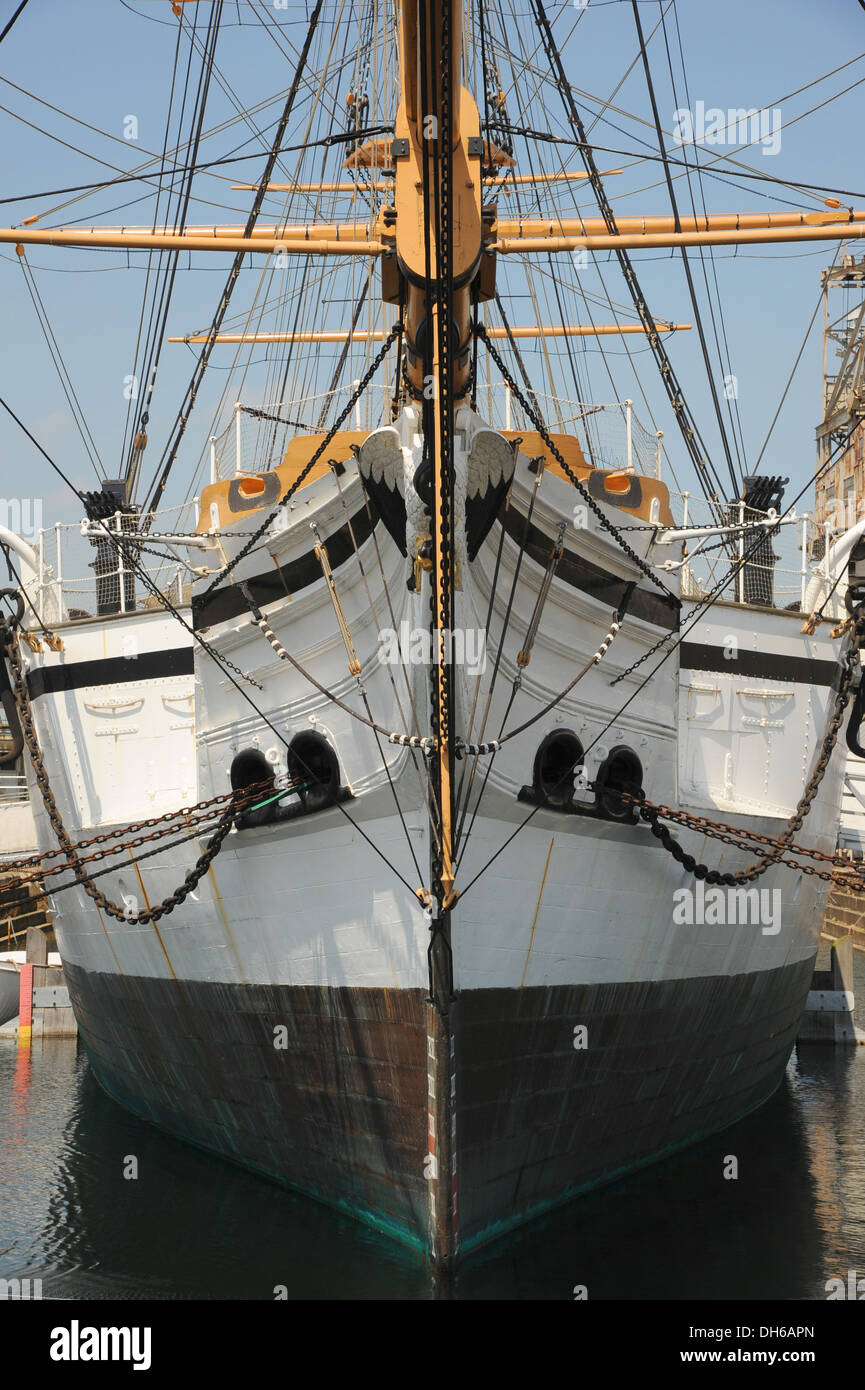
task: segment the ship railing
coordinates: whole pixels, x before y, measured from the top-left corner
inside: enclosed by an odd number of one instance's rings
[[[550,433],[566,433],[577,437],[587,464],[601,470],[621,470],[661,479],[665,471],[666,458],[663,443],[663,430],[649,430],[639,418],[631,400],[608,402],[583,402],[538,391],[525,391]],[[478,408],[494,429],[528,431],[534,430],[534,424],[507,386],[497,383],[477,387]]]
[[[29,600],[47,626],[68,620],[162,608],[155,587],[177,607],[188,604],[197,565],[208,563],[203,555],[171,540],[194,534],[198,519],[198,498],[192,498],[182,505],[149,516],[115,513],[104,521],[108,536],[96,522],[56,523],[30,538],[39,559],[37,576],[24,575]],[[768,516],[737,502],[713,503],[687,492],[670,492],[670,504],[676,528],[724,528],[724,533],[688,539],[684,556],[672,546],[670,560],[657,547],[655,563],[680,567],[683,596],[697,600],[717,591],[724,600],[794,610],[802,607],[812,574],[825,574],[831,542],[846,529],[847,518],[817,521],[808,512],[783,518],[784,525],[760,528],[757,524]],[[649,477],[663,470],[662,440],[644,429],[628,402],[588,406],[558,398],[555,422],[550,409],[553,397],[536,397],[549,428],[578,433],[591,420],[593,459],[597,467],[628,467]],[[515,403],[498,386],[501,421],[485,409],[484,386],[478,388],[478,409],[499,428],[531,429]],[[390,421],[391,388],[381,387],[381,420],[362,417],[361,429]],[[825,608],[833,619],[843,612],[843,583]],[[352,387],[307,400],[322,409]],[[27,606],[25,624],[37,626],[31,607]]]
[[[236,402],[230,423],[210,440],[210,482],[271,470],[281,462],[293,436],[328,431],[350,400],[357,383],[351,383],[329,392],[256,404]],[[576,435],[588,463],[601,470],[620,469],[660,478],[664,471],[663,431],[651,431],[642,424],[630,400],[607,403],[587,403],[534,391],[534,404],[549,431]],[[535,428],[508,387],[500,383],[479,383],[476,403],[480,414],[493,428],[527,433]],[[354,405],[342,428],[369,431],[391,423],[392,386],[374,383]]]
[[[196,565],[182,545],[174,544],[172,538],[194,533],[198,518],[198,498],[194,498],[179,506],[146,516],[117,512],[99,522],[59,523],[39,530],[35,545],[40,571],[24,585],[33,607],[26,607],[25,625],[38,628],[33,608],[46,626],[72,620],[163,608],[153,589],[158,589],[176,606],[188,605]]]
[[[1,771],[0,776],[0,804],[16,803],[28,800],[28,788],[26,774]]]
[[[681,568],[683,597],[700,600],[717,591],[722,600],[795,611],[801,610],[811,578],[816,573],[827,575],[828,555],[833,540],[845,529],[828,521],[818,522],[810,512],[782,514],[776,527],[759,524],[771,520],[773,515],[746,506],[743,501],[716,504],[686,492],[669,494],[676,528],[692,529],[725,527],[723,534],[688,538]],[[836,619],[843,611],[843,583],[826,605],[826,615]]]
[[[358,383],[351,383],[335,390],[256,404],[237,401],[234,406],[232,419],[221,433],[210,437],[210,482],[217,482],[241,475],[265,472],[281,463],[292,438],[298,435],[325,432],[330,429],[355,390]],[[371,430],[391,422],[392,387],[372,383],[353,408],[342,429]]]

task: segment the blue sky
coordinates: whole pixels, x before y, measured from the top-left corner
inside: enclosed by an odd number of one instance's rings
[[[128,170],[161,144],[176,25],[168,0],[79,0],[32,0],[0,49],[0,76],[111,135],[114,141],[81,127],[0,83],[0,102],[40,128],[32,129],[0,110],[3,198],[111,176],[91,155]],[[677,0],[691,106],[780,108],[781,150],[772,157],[755,148],[738,155],[760,173],[852,191],[851,205],[865,208],[862,142],[864,87],[857,87],[801,120],[795,118],[865,76],[865,58],[789,100],[787,94],[865,51],[865,11],[856,0],[727,0],[724,5]],[[109,477],[117,473],[126,404],[122,392],[134,344],[145,259],[80,251],[33,247],[27,255]],[[715,259],[747,455],[754,462],[817,301],[820,270],[834,255],[834,245],[723,250]],[[49,360],[12,246],[0,247],[4,331],[0,353],[0,392],[80,487],[97,485]],[[637,53],[631,3],[593,0],[565,43],[579,10],[572,5],[549,5],[571,83],[587,95],[582,108],[588,117],[610,94]],[[822,338],[819,316],[762,468],[803,483],[814,467],[814,426],[819,418]],[[244,6],[226,3],[217,59],[244,105],[286,90],[292,69]],[[6,416],[0,420],[0,496],[40,496],[45,520],[74,520],[80,508]],[[168,328],[179,334],[208,323],[228,267],[227,257],[199,256],[179,279]],[[668,253],[634,256],[648,298],[657,316],[693,320],[680,262]],[[150,462],[155,462],[188,380],[193,360],[186,347],[166,347],[151,428]],[[721,455],[695,332],[673,339],[669,350],[714,454]],[[621,215],[670,211],[659,164],[645,164],[607,185]],[[45,222],[147,223],[151,202],[111,213],[112,205],[142,194],[92,195]],[[710,211],[781,210],[785,191],[754,181],[747,191],[706,180]],[[226,359],[218,357],[177,467],[179,485],[196,461],[209,429],[209,410],[218,395]],[[637,137],[653,143],[653,131],[628,117],[607,113],[617,128],[601,120],[592,131],[597,144],[638,151]],[[647,356],[638,363],[681,477],[687,476],[681,448]],[[649,47],[663,126],[672,130],[674,103],[661,35]],[[651,112],[639,63],[615,97],[615,104],[646,120]],[[302,42],[307,5],[292,3],[286,9],[258,6],[297,46]],[[5,204],[0,225],[12,225],[60,199]],[[235,128],[207,142],[204,158],[220,158],[244,137]],[[223,93],[215,89],[208,110],[208,126],[232,111]],[[627,359],[613,356],[624,393],[636,395]],[[139,142],[116,143],[130,113],[138,119]],[[255,271],[242,276],[232,307],[242,307],[251,292]],[[654,0],[640,6],[645,33],[656,25],[660,8]],[[533,35],[528,0],[513,0],[518,20]],[[626,290],[610,270],[606,282],[617,301],[625,302]],[[239,222],[250,194],[221,194],[234,202]],[[251,178],[264,157],[231,171]],[[190,220],[213,222],[214,211],[200,206]],[[599,152],[601,168],[623,162],[621,156]],[[2,0],[0,18],[13,10],[12,0]],[[201,182],[202,196],[213,194],[213,181]],[[679,182],[680,211],[690,208]],[[820,206],[805,197],[790,205]]]

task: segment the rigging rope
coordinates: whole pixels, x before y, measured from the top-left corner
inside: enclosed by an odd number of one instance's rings
[[[287,651],[276,636],[257,604],[253,600],[245,583],[241,582],[239,588],[246,599],[253,622],[260,630],[278,657],[291,665],[311,684],[332,703],[355,719],[388,739],[392,743],[409,741],[411,747],[419,747],[427,753],[435,748],[435,740],[417,735],[394,733],[372,719],[351,708],[334,693],[322,684]]]
[[[478,743],[483,744],[494,692],[504,652],[504,645],[508,630],[532,518],[543,474],[543,463],[539,462],[535,481],[524,519],[516,562],[512,577],[500,634],[492,676],[488,687],[484,709],[478,736]],[[476,763],[472,768],[456,838],[458,846],[464,847],[463,836],[476,770]],[[483,794],[489,777],[489,769],[487,769],[475,806],[466,839],[475,821]],[[515,686],[499,730],[500,738],[516,691]],[[550,566],[559,564],[555,545],[548,560]],[[502,523],[497,568],[501,555],[506,527]],[[494,594],[491,593],[487,629],[494,605]],[[472,733],[470,725],[468,736]]]
[[[163,189],[163,180],[167,174],[167,153],[178,73],[183,23],[177,29],[159,173],[159,183],[153,217],[153,230],[158,225]],[[135,352],[132,367],[133,382],[137,383],[142,378],[148,380],[148,371],[139,372],[139,362],[151,274],[153,269],[154,253],[150,252],[147,258],[147,267],[138,324]],[[136,396],[130,392],[120,453],[122,459],[126,457],[129,432],[135,407],[134,403]],[[164,252],[159,252],[156,257],[157,263],[156,280],[164,263]],[[151,334],[155,304],[155,292],[151,309],[147,336]],[[151,336],[148,357],[153,348]],[[188,62],[191,66],[191,48]]]
[[[483,325],[478,325],[478,333],[485,343],[504,380],[518,400],[527,416],[562,469],[597,518],[602,527],[611,535],[628,558],[665,596],[667,600],[678,609],[681,601],[659,579],[652,569],[633,549],[616,526],[611,522],[568,464],[553,441],[539,415],[535,412],[506,367]]]
[[[685,813],[671,812],[670,808],[654,806],[641,796],[636,796],[640,817],[650,825],[652,832],[665,848],[688,872],[712,885],[733,886],[753,881],[776,863],[783,862],[784,851],[791,848],[794,834],[800,829],[809,812],[829,764],[853,686],[861,648],[865,638],[865,615],[861,601],[856,601],[851,618],[852,636],[844,657],[844,669],[835,699],[832,716],[818,756],[797,806],[780,835],[770,842],[773,846],[748,868],[731,873],[709,868],[684,851],[663,823],[664,819],[681,818]],[[832,877],[806,866],[796,865],[804,872],[826,877]],[[736,833],[731,827],[719,827],[728,833]],[[865,892],[865,880],[857,889]],[[715,825],[706,833],[715,834]]]
[[[20,3],[0,33],[0,43],[4,40],[23,11],[29,0],[20,0]]]
[[[71,414],[89,460],[98,477],[106,477],[97,446],[88,425],[79,399],[52,327],[32,270],[22,247],[19,251],[19,264],[53,365],[56,371]]]
[[[741,483],[737,476],[717,389],[692,273],[687,248],[680,247],[680,254],[684,269],[710,392],[730,476],[733,497],[740,495]],[[664,162],[664,170],[674,222],[674,228],[677,233],[682,230],[676,196],[670,172],[662,127],[639,12],[637,0],[631,0],[640,50],[661,158]]]
[[[376,627],[380,630],[377,611],[356,537],[354,527],[338,472],[331,464],[356,560]],[[374,538],[380,578],[391,619],[392,629],[396,630],[397,624],[380,550],[375,533],[375,525],[368,494],[364,484],[364,495],[367,514],[371,523],[371,532]],[[427,806],[430,825],[435,836],[437,820],[431,797],[431,791],[418,762],[414,748],[412,748],[411,760],[417,776],[421,796]],[[400,717],[404,725],[408,724],[391,663],[386,663],[389,679]],[[416,725],[420,724],[417,713],[411,681],[404,662],[401,666],[413,719]],[[371,719],[371,712],[367,706],[367,712]],[[395,741],[392,734],[390,740]]]
[[[284,734],[261,709],[232,673],[261,689],[259,683],[217,652],[203,637],[190,626],[167,597],[150,578],[137,562],[134,554],[127,554],[127,548],[116,534],[102,523],[108,540],[125,553],[129,564],[160,603],[224,671],[229,681],[254,712],[287,749],[289,745]],[[2,397],[0,404],[43,456],[84,506],[84,499],[76,487],[39,443]],[[410,892],[416,894],[406,879],[348,812],[340,801],[335,801],[334,806]],[[312,775],[310,769],[299,755],[295,754],[298,763],[307,775]],[[414,735],[393,735],[394,742],[409,741]]]
[[[682,392],[653,316],[645,300],[629,255],[625,250],[617,248],[615,252],[659,369],[661,377],[687,450],[694,464],[709,502],[719,503],[720,485],[710,457]],[[604,220],[611,235],[618,234],[617,224],[600,175],[557,48],[542,0],[532,0],[537,25],[541,33],[546,56],[556,75],[556,84],[565,106],[568,119],[577,136],[582,159]],[[708,475],[711,470],[716,485],[712,491],[708,487]]]
[[[738,835],[737,829],[702,818],[690,818],[690,813],[655,805],[646,799],[640,788],[620,794],[632,802],[666,850],[689,872],[713,885],[737,886],[754,880],[775,864],[791,862],[783,858],[785,852],[815,853],[799,849],[792,850],[793,836],[801,826],[809,812],[830,761],[853,685],[861,647],[865,639],[865,613],[861,602],[857,602],[853,618],[853,637],[844,656],[844,668],[827,731],[802,795],[784,831],[777,837],[758,837],[756,832],[744,831],[735,842],[740,848],[758,852],[750,845],[742,842],[745,838],[772,846],[746,869],[726,873],[700,863],[682,848],[662,822],[668,819],[724,838],[725,834]],[[461,891],[462,898],[510,845],[543,806],[539,802]],[[797,865],[804,872],[823,877],[835,877]],[[551,790],[555,790],[573,771],[568,768]],[[835,881],[848,883],[843,874]],[[865,892],[865,878],[860,889]],[[583,755],[596,743],[596,738]]]
[[[201,606],[217,586],[230,575],[267,531],[281,508],[286,505],[302,485],[326,450],[364,392],[396,339],[402,331],[402,323],[397,323],[391,330],[371,365],[328,433],[298,475],[247,542],[237,553],[217,574],[205,590],[196,597],[196,605]]]
[[[79,884],[97,905],[113,918],[142,924],[158,920],[174,910],[196,887],[218,853],[234,822],[235,812],[233,805],[226,809],[205,849],[177,889],[160,903],[141,912],[131,913],[127,905],[122,908],[93,885],[90,874],[82,867],[57,806],[36,737],[31,708],[15,634],[11,626],[4,620],[0,628],[0,642],[10,669],[13,691],[22,731],[33,765],[45,808],[59,844]]]
[[[708,248],[708,253],[702,248],[698,248],[717,352],[722,375],[726,365],[726,373],[732,377],[732,361],[721,294],[714,247]],[[674,101],[678,109],[679,104],[667,31],[666,17],[672,7],[676,31],[686,104],[690,108],[691,99],[684,57],[684,50],[675,0],[665,10],[661,9],[661,22]],[[744,472],[747,451],[744,440],[737,392],[725,392],[740,473]],[[697,162],[696,175],[703,215],[709,216],[702,172]],[[693,215],[697,216],[697,207],[690,173],[685,174]],[[707,253],[714,286],[714,299],[717,304],[717,323],[707,269]],[[687,164],[687,155],[683,148],[683,155]],[[725,349],[722,355],[721,340]],[[669,171],[669,161],[664,167]],[[720,337],[717,329],[720,322]]]
[[[148,507],[151,512],[158,507],[190,418],[200,386],[244,260],[245,251],[236,254],[218,307],[186,393],[161,460],[162,472],[152,491]],[[310,19],[304,44],[282,114],[245,227],[244,236],[249,236],[256,223],[271,175],[280,151],[280,147],[296,97],[323,6],[323,0],[318,0]]]
[[[133,367],[133,382],[146,382],[145,393],[130,440],[129,432],[138,392],[130,393],[121,456],[124,461],[127,500],[131,501],[143,451],[147,442],[146,432],[153,393],[166,330],[168,314],[181,251],[149,253]],[[175,189],[173,176],[167,190],[165,223],[184,231],[191,197],[195,165],[197,161],[221,15],[220,9],[211,13],[191,119],[191,136],[187,146],[192,151],[190,164]],[[154,232],[159,222],[167,153],[184,22],[182,17],[178,28],[160,168],[160,180],[153,217]],[[182,134],[192,67],[193,43],[190,44],[178,122],[178,135]],[[143,369],[139,371],[143,326],[154,259],[156,263],[153,292],[145,341]],[[177,200],[172,218],[171,205],[175,191]],[[191,34],[194,40],[195,28],[193,20]]]

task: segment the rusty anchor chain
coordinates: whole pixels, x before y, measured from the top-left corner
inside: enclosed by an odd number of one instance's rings
[[[32,763],[46,812],[68,865],[83,889],[98,907],[117,920],[138,924],[153,922],[170,913],[186,899],[210,868],[233,824],[237,811],[234,799],[222,816],[204,851],[176,890],[160,903],[141,912],[133,912],[125,905],[121,907],[94,885],[66,829],[55,800],[37,738],[13,622],[3,620],[0,624],[0,644],[9,667],[13,692],[23,735]]]
[[[836,695],[833,710],[820,752],[796,809],[781,834],[774,838],[650,802],[642,791],[620,793],[634,808],[663,846],[687,872],[711,885],[736,886],[753,881],[778,862],[824,880],[841,883],[857,892],[865,892],[865,877],[838,872],[837,858],[795,844],[794,837],[808,815],[829,764],[844,718],[844,713],[852,692],[861,648],[865,639],[865,614],[861,603],[857,603],[851,615],[851,640],[844,656],[844,668]],[[766,844],[767,850],[749,867],[732,873],[710,868],[683,849],[663,821],[675,823],[736,847],[753,850],[755,845]],[[785,854],[804,855],[833,864],[831,872],[787,858]]]

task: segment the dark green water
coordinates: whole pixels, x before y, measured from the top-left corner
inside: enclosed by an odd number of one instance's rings
[[[44,1298],[272,1299],[279,1284],[294,1298],[431,1298],[440,1292],[417,1259],[339,1216],[163,1136],[125,1113],[101,1092],[80,1049],[65,1040],[20,1055],[13,1045],[0,1046],[0,1277],[42,1277]],[[826,1299],[825,1282],[855,1269],[865,1278],[865,1048],[810,1048],[794,1053],[781,1091],[759,1113],[709,1142],[579,1201],[480,1254],[462,1268],[451,1295],[466,1299],[572,1299],[575,1284],[586,1285],[590,1299]],[[865,957],[857,957],[857,1016],[865,1028]],[[739,1179],[724,1180],[727,1155],[738,1157]],[[123,1177],[129,1155],[138,1158],[138,1179]]]

